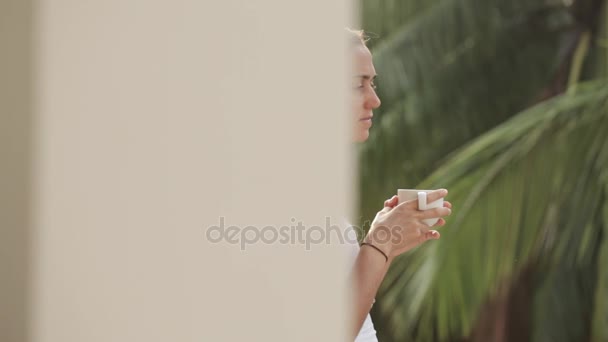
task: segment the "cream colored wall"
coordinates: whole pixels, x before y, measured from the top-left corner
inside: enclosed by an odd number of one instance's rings
[[[346,73],[344,35],[350,12],[346,1],[235,1],[39,0],[34,8],[23,1],[6,1],[1,3],[1,15],[7,7],[20,13],[0,28],[0,38],[15,48],[10,55],[3,54],[0,67],[10,78],[0,77],[0,97],[12,92],[11,101],[0,100],[3,164],[2,191],[1,242],[0,340],[46,342],[147,341],[340,341],[346,336],[346,256],[344,246],[317,244],[307,251],[304,244],[252,244],[242,251],[238,245],[207,242],[206,230],[224,217],[229,225],[282,226],[300,220],[307,226],[324,225],[326,216],[345,217],[352,199],[346,99],[343,87]]]

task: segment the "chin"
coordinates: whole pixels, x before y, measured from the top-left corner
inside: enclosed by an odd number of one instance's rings
[[[355,142],[365,142],[369,137],[369,130],[363,130],[365,131],[361,131],[356,134]]]

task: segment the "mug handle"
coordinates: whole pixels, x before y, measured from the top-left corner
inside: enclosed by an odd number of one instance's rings
[[[427,193],[425,192],[418,192],[418,209],[421,210],[427,210]]]

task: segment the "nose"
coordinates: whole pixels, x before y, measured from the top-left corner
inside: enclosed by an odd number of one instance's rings
[[[374,89],[371,89],[366,99],[366,107],[369,109],[374,109],[378,108],[381,104],[381,101],[377,95]]]

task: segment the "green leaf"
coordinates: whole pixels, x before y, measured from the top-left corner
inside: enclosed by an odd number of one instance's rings
[[[555,74],[566,60],[569,46],[575,43],[576,36],[569,34],[573,19],[561,1],[520,0],[516,1],[443,0],[429,2],[417,1],[389,2],[382,5],[374,1],[364,2],[364,22],[398,22],[402,24],[385,24],[392,28],[373,45],[372,50],[378,75],[379,95],[384,104],[376,111],[370,138],[360,149],[360,192],[365,195],[359,206],[362,219],[373,217],[379,203],[392,196],[397,188],[411,188],[419,182],[455,150],[477,136],[501,123],[540,99]],[[414,8],[415,15],[404,13],[399,6]],[[376,12],[370,9],[374,3],[381,7]]]
[[[592,325],[592,341],[608,341],[608,201],[605,201],[602,212],[603,228],[602,234],[603,236],[597,262],[597,282],[595,292],[595,298]],[[601,180],[604,185],[604,199],[608,198],[608,170],[604,170],[601,176]]]
[[[576,93],[550,100],[523,112],[464,147],[418,187],[423,188],[450,188],[449,200],[454,204],[455,214],[442,232],[442,240],[431,243],[398,260],[387,276],[379,303],[381,316],[389,319],[388,328],[396,338],[410,337],[417,341],[435,341],[469,336],[483,305],[520,272],[532,263],[555,265],[569,269],[586,267],[594,262],[597,242],[602,240],[601,229],[595,219],[606,204],[603,192],[608,159],[608,82],[597,82],[590,84],[581,84]]]

